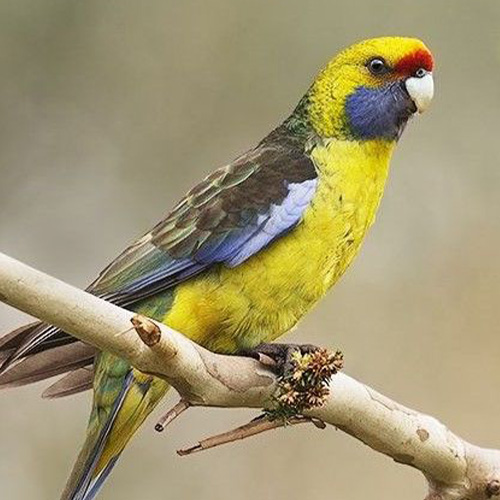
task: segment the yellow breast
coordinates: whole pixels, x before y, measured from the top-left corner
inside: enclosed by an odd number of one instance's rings
[[[373,222],[383,191],[394,144],[384,141],[374,141],[359,143],[330,140],[312,151],[311,156],[318,171],[319,181],[315,196],[302,221],[295,229],[236,268],[219,267],[178,287],[172,307],[163,321],[211,349],[224,352],[233,352],[238,349],[252,347],[262,342],[270,341],[294,327],[300,318],[318,301],[343,273],[356,254],[367,230]]]

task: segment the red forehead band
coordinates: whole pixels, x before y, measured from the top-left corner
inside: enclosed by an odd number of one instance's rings
[[[420,49],[402,58],[395,66],[396,72],[409,75],[415,73],[419,68],[423,68],[428,71],[432,71],[434,64],[432,56],[429,52],[423,49]]]

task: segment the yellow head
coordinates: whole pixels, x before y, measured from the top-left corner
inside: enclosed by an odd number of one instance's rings
[[[367,40],[354,45],[340,52],[319,74],[307,94],[302,109],[306,114],[308,122],[320,136],[357,140],[382,139],[395,141],[400,135],[407,121],[412,114],[425,111],[433,96],[433,58],[426,46],[419,39],[396,37],[387,37]]]

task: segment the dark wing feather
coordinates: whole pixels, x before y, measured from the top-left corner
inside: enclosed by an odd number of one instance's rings
[[[49,387],[43,392],[42,397],[48,399],[53,399],[60,398],[79,393],[87,390],[91,388],[93,384],[94,371],[92,367],[82,367],[84,368],[79,368],[70,372]]]
[[[73,342],[73,343],[44,350],[26,357],[14,365],[7,371],[0,376],[0,388],[15,387],[25,385],[49,378],[88,365],[92,362],[97,350],[93,347],[80,342]]]
[[[165,219],[126,250],[102,272],[96,281],[89,286],[88,291],[120,306],[130,306],[184,281],[216,264],[237,266],[298,224],[316,189],[317,174],[313,164],[300,145],[278,129],[254,149],[243,155],[231,164],[214,172],[190,191],[177,205]],[[30,354],[56,349],[76,340],[52,326],[41,325],[24,332],[16,339],[9,338],[5,343],[9,355],[0,372]],[[0,375],[0,385],[6,375]]]
[[[294,148],[288,143],[264,144],[227,166],[216,171],[190,191],[161,223],[130,247],[109,266],[89,288],[92,292],[119,305],[127,306],[177,284],[217,263],[233,266],[239,264],[297,224],[313,196],[316,184],[316,171],[310,159],[301,151]]]
[[[0,363],[2,363],[19,348],[20,345],[26,341],[33,332],[37,330],[37,329],[41,323],[39,322],[35,322],[16,329],[0,338]]]

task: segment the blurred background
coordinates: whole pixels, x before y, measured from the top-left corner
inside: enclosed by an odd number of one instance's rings
[[[401,402],[438,417],[466,439],[485,446],[499,447],[498,418],[500,411],[499,319],[500,279],[500,174],[498,117],[500,109],[500,2],[496,0],[352,1],[311,0],[307,2],[210,0],[205,2],[158,0],[4,0],[0,1],[0,250],[73,284],[84,287],[124,247],[158,221],[196,181],[258,141],[289,113],[321,66],[342,47],[365,37],[396,34],[422,37],[435,54],[437,93],[431,111],[409,125],[394,158],[389,184],[377,222],[354,265],[326,299],[289,339],[340,348],[345,352],[347,372]],[[100,499],[299,499],[422,499],[425,485],[417,473],[375,453],[340,432],[295,427],[188,458],[177,458],[175,449],[248,420],[253,411],[199,409],[185,415],[163,436],[153,432],[153,417],[128,448]],[[54,402],[40,400],[41,385],[0,393],[0,484],[2,500],[57,500],[82,440],[89,408],[90,393]],[[0,332],[24,323],[23,315],[0,304]]]

